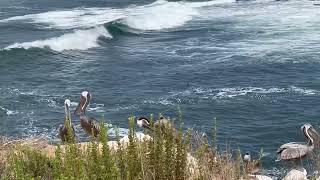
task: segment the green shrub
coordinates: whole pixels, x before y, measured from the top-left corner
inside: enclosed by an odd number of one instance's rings
[[[64,145],[56,146],[54,157],[50,157],[45,154],[41,148],[35,148],[31,146],[16,146],[7,158],[1,179],[102,179],[111,180],[115,179],[124,180],[134,180],[138,179],[149,180],[153,179],[162,180],[208,179],[222,179],[220,180],[239,179],[246,176],[245,170],[242,168],[242,160],[239,148],[234,159],[228,150],[224,153],[218,153],[216,141],[217,134],[216,119],[214,123],[212,143],[210,143],[207,138],[189,129],[186,132],[183,128],[182,115],[179,110],[179,129],[173,128],[174,124],[171,120],[172,126],[165,126],[159,125],[155,127],[153,122],[160,120],[161,113],[158,119],[154,119],[153,115],[150,116],[152,130],[145,130],[145,134],[150,134],[151,138],[142,142],[137,140],[135,126],[135,117],[129,117],[129,132],[128,137],[129,141],[126,145],[120,140],[118,128],[116,130],[118,147],[116,150],[109,148],[108,143],[107,129],[102,122],[100,126],[101,131],[98,137],[91,140],[86,147],[82,147],[73,140]],[[188,156],[195,158],[195,166],[191,166],[188,162]]]

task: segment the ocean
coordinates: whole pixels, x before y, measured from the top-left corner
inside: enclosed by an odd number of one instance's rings
[[[227,146],[251,152],[252,156],[257,157],[261,147],[264,152],[265,167],[271,169],[279,165],[274,162],[277,149],[281,144],[292,141],[303,141],[304,137],[300,129],[301,125],[309,121],[314,127],[319,127],[320,114],[318,106],[320,101],[320,10],[317,1],[301,0],[276,1],[272,0],[243,1],[225,0],[199,1],[131,0],[67,0],[1,0],[0,8],[0,135],[17,138],[36,136],[47,136],[53,141],[58,141],[57,130],[64,118],[64,99],[69,98],[72,102],[72,110],[77,106],[82,90],[89,90],[93,96],[87,113],[99,119],[103,119],[113,127],[119,127],[122,135],[127,133],[129,116],[146,116],[161,113],[166,116],[177,117],[181,109],[184,127],[207,133],[209,137],[216,118],[218,133],[218,143],[222,150]],[[76,126],[78,136],[85,137],[79,125],[79,119],[73,116],[73,122]],[[109,136],[114,136],[114,132],[111,128]]]

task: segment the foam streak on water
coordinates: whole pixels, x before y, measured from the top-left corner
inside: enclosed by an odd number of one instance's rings
[[[106,8],[77,8],[77,9],[57,11],[52,11],[36,14],[30,14],[22,16],[17,16],[1,20],[0,21],[1,22],[20,21],[25,20],[28,22],[49,25],[49,28],[63,29],[86,28],[90,28],[104,24],[124,17],[123,12],[119,11],[121,10]],[[46,25],[44,28],[48,28]]]
[[[5,111],[8,116],[11,115],[17,114],[20,112],[10,110],[5,108],[1,106],[0,105],[0,109],[4,111]]]
[[[194,95],[200,95],[204,97],[205,98],[206,96],[210,96],[214,99],[231,98],[237,97],[240,96],[245,96],[251,94],[257,95],[258,94],[268,94],[291,93],[305,95],[305,96],[312,95],[316,95],[320,93],[319,91],[314,90],[310,89],[306,89],[293,86],[288,87],[290,88],[284,88],[274,87],[270,88],[252,87],[243,87],[225,88],[209,89],[199,88],[195,88],[191,90],[187,90],[182,92],[174,93],[173,91],[172,96],[185,96],[187,97],[193,94]]]

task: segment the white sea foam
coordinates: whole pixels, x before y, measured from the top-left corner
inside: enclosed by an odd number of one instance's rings
[[[234,0],[216,0],[205,2],[170,2],[162,0],[159,0],[151,4],[142,6],[134,6],[121,9],[107,8],[78,8],[69,10],[51,11],[42,13],[11,17],[9,18],[0,20],[0,22],[19,21],[23,20],[26,22],[41,24],[46,24],[42,27],[48,28],[46,27],[61,29],[88,28],[99,26],[109,22],[122,19],[121,21],[132,28],[143,30],[158,30],[178,27],[193,19],[193,17],[199,15],[199,8],[209,6],[234,2]]]
[[[37,93],[37,90],[22,90],[15,88],[6,88],[5,90],[7,93],[8,94],[12,96],[27,95],[33,95]]]
[[[129,129],[124,128],[120,128],[114,129],[116,128],[112,128],[108,129],[108,135],[112,137],[116,137],[117,135],[117,130],[118,132],[119,137],[123,137],[127,135],[128,135]]]
[[[167,106],[176,104],[174,102],[169,99],[171,98],[166,97],[162,97],[157,100],[144,100],[143,103],[146,104],[162,105]]]
[[[57,102],[51,98],[46,97],[44,98],[40,98],[39,101],[40,103],[44,103],[48,105],[48,107],[54,108],[58,107]]]
[[[156,100],[151,100],[151,99],[143,101],[144,104],[155,104],[167,106],[178,104],[182,103],[180,102],[195,103],[201,101],[213,100],[230,99],[238,97],[246,96],[255,98],[258,97],[262,97],[272,95],[288,95],[293,94],[305,96],[311,96],[320,95],[320,91],[311,89],[301,88],[294,86],[290,86],[286,88],[274,87],[269,88],[253,87],[243,87],[221,88],[217,88],[213,89],[209,88],[203,88],[199,87],[179,92],[170,92],[170,95],[162,97]]]
[[[101,113],[105,112],[104,105],[105,104],[99,104],[93,103],[92,105],[91,103],[88,109],[88,111],[92,111],[96,112]]]
[[[289,88],[292,92],[301,94],[306,95],[315,95],[320,93],[319,91],[313,89],[309,89],[301,88],[294,86],[290,86],[290,88]]]
[[[7,7],[9,8],[12,9],[10,8],[15,9],[32,9],[30,7],[18,6],[11,6]]]
[[[51,11],[42,13],[34,14],[30,14],[22,16],[17,16],[1,20],[0,22],[7,22],[12,21],[25,20],[28,22],[42,24],[49,25],[50,28],[64,29],[83,28],[90,28],[98,26],[124,17],[123,12],[120,10],[108,8],[81,8],[77,9],[58,11]]]
[[[202,2],[198,2],[188,3],[188,5],[195,8],[196,7],[203,7],[217,5],[228,4],[233,3],[236,1],[234,0],[214,0],[212,1]]]
[[[137,105],[133,105],[123,106],[118,105],[115,107],[107,109],[108,112],[116,112],[124,110],[129,110],[136,109],[139,107]]]
[[[86,50],[90,48],[98,47],[98,38],[104,36],[102,37],[106,37],[111,38],[112,37],[104,27],[99,27],[95,28],[86,30],[77,30],[72,33],[61,35],[63,36],[51,38],[50,39],[33,41],[32,42],[16,43],[14,44],[6,47],[5,50],[8,50],[16,48],[22,48],[26,49],[33,48],[49,48],[56,51],[71,50]]]
[[[202,15],[199,8],[209,6],[220,4],[230,3],[231,2],[235,2],[235,0],[216,0],[205,2],[170,2],[162,0],[159,0],[149,5],[138,7],[132,9],[128,9],[127,12],[128,16],[120,21],[132,28],[142,30],[158,30],[176,28],[182,26],[193,19],[194,17]]]
[[[130,15],[122,20],[122,22],[130,27],[135,29],[146,30],[157,30],[173,28],[181,26],[192,19],[193,17],[199,14],[197,9],[193,8],[186,3],[174,2],[161,1],[157,1],[157,2],[150,5],[136,8],[132,9],[129,13]]]
[[[253,87],[245,87],[223,88],[211,89],[199,88],[195,88],[191,90],[187,90],[182,92],[176,93],[172,93],[171,97],[172,96],[190,96],[195,95],[200,96],[205,98],[208,96],[214,99],[229,98],[231,98],[241,96],[262,94],[267,94],[288,93],[292,93],[306,95],[306,96],[320,94],[320,92],[316,90],[310,89],[301,88],[293,86],[286,88],[273,87],[269,88]]]
[[[1,106],[0,105],[0,109],[1,109],[7,113],[5,114],[9,115],[7,116],[16,114],[20,113],[17,111],[13,111],[8,109]]]
[[[20,113],[18,111],[14,111],[10,110],[7,109],[7,115],[12,115]]]
[[[215,100],[220,100],[231,99],[239,97],[251,97],[255,98],[259,97],[259,98],[272,95],[280,95],[280,96],[293,94],[297,95],[308,96],[313,96],[320,95],[320,91],[311,89],[301,88],[295,86],[291,86],[286,88],[273,87],[269,88],[255,87],[243,87],[221,88],[213,88],[215,89],[207,88],[203,88],[199,87],[179,92],[170,92],[170,95],[162,97],[158,99],[154,100],[151,99],[143,101],[144,104],[152,104],[159,105],[170,106],[182,103],[197,103],[202,101]]]
[[[190,21],[196,16],[200,16],[199,9],[202,7],[234,2],[234,0],[217,0],[205,2],[170,2],[162,0],[159,0],[151,4],[142,6],[134,6],[121,9],[107,8],[78,8],[69,10],[51,11],[42,13],[11,17],[9,18],[0,20],[0,23],[3,23],[13,21],[20,21],[37,24],[37,27],[61,29],[75,29],[73,33],[65,34],[61,36],[42,40],[37,40],[29,42],[15,43],[4,48],[6,51],[14,48],[22,48],[26,49],[33,48],[49,48],[56,51],[71,50],[86,50],[90,48],[98,47],[97,39],[101,36],[112,37],[103,26],[105,24],[111,22],[118,21],[132,28],[142,30],[159,30],[179,27]],[[80,29],[88,29],[86,30],[78,30]]]

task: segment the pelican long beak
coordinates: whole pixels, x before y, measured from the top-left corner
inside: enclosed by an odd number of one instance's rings
[[[68,117],[70,109],[66,104],[65,107],[65,115]]]
[[[311,136],[313,140],[318,140],[319,142],[320,136],[316,130],[312,127],[308,129],[310,130],[308,130],[309,132],[310,137]]]
[[[83,112],[85,111],[85,106],[86,108],[87,101],[86,97],[81,96],[80,101],[75,111],[74,110],[74,114],[79,115]]]
[[[71,116],[70,107],[68,106],[66,107],[67,111],[67,116],[70,121],[71,121]]]

